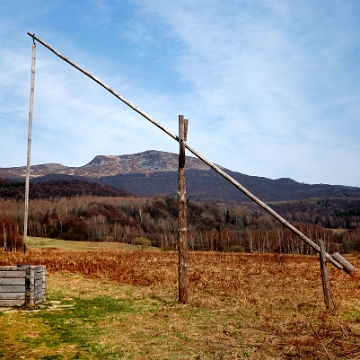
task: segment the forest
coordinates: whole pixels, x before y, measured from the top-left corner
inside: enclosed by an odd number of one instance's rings
[[[33,184],[31,189],[32,197],[29,204],[28,236],[85,241],[107,241],[131,243],[141,246],[155,246],[166,250],[176,248],[178,223],[178,196],[158,195],[153,198],[140,198],[107,186],[76,180],[67,181],[59,180],[46,183]],[[239,252],[312,254],[312,249],[277,221],[254,204],[231,205],[211,202],[204,202],[187,199],[187,234],[189,250],[231,251]],[[328,252],[338,251],[344,253],[360,250],[360,199],[345,198],[339,199],[330,198],[268,203],[271,207],[316,243],[320,238],[325,241]],[[0,246],[9,250],[21,247],[24,216],[23,183],[1,181],[0,186]]]

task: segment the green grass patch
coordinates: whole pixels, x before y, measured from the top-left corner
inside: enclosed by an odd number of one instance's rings
[[[33,318],[40,320],[50,328],[52,333],[57,334],[61,343],[71,345],[82,350],[81,353],[88,353],[93,355],[100,359],[109,359],[114,358],[110,347],[97,341],[100,337],[106,336],[108,332],[108,328],[115,320],[120,323],[126,320],[128,314],[134,312],[134,307],[130,300],[118,299],[113,299],[108,296],[103,297],[96,297],[89,299],[78,299],[71,301],[65,301],[64,304],[74,303],[74,308],[64,308],[64,310],[48,311],[42,311],[33,315]],[[52,342],[46,342],[47,347],[52,347]]]
[[[231,358],[245,351],[239,336],[241,332],[243,319],[239,313],[233,312],[231,316],[225,310],[178,305],[171,298],[171,294],[157,296],[155,291],[141,289],[131,286],[123,286],[109,282],[83,278],[76,274],[56,274],[53,283],[50,275],[49,284],[54,283],[48,290],[48,302],[34,311],[4,313],[0,318],[0,359],[38,359],[212,359],[222,359]],[[79,291],[77,285],[80,280],[86,285]]]

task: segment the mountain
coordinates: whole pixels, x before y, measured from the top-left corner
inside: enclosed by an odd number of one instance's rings
[[[120,174],[137,173],[147,174],[161,171],[166,172],[177,172],[178,168],[178,155],[171,153],[151,150],[144,152],[130,155],[110,156],[97,155],[92,161],[80,168],[82,172],[77,174],[83,176],[85,170],[87,171],[90,177],[97,177],[112,176]],[[209,170],[209,166],[205,164],[199,159],[192,157],[187,157],[186,164],[187,169],[205,170]]]
[[[31,178],[34,183],[52,180],[62,180],[81,179],[112,186],[143,197],[152,197],[158,194],[176,195],[177,187],[178,155],[170,153],[153,150],[130,155],[110,156],[98,155],[86,165],[79,167],[69,167],[59,164],[49,164],[35,165],[31,167]],[[224,169],[227,173],[260,199],[267,202],[308,199],[313,198],[360,198],[360,188],[337,185],[318,184],[314,185],[304,184],[285,178],[273,180],[262,177],[252,176]],[[245,195],[199,159],[192,157],[186,157],[186,185],[188,198],[233,204],[250,201]],[[16,168],[0,168],[0,177],[16,180],[24,180],[26,168],[21,166]]]
[[[319,184],[315,185],[303,184],[290,179],[285,179],[271,180],[266,178],[246,175],[239,173],[226,170],[227,173],[256,196],[263,201],[269,202],[295,200],[300,200],[312,198],[360,198],[360,188]],[[203,200],[233,204],[237,204],[250,201],[248,197],[217,173],[211,169],[207,170],[201,170],[191,169],[186,171],[186,190],[188,198],[196,200]],[[109,176],[99,179],[100,182],[114,187],[120,187],[125,190],[143,197],[152,197],[158,194],[177,195],[177,171],[167,172],[160,171],[147,174],[138,173],[126,174],[120,174],[113,176]]]
[[[61,164],[54,163],[35,165],[31,166],[30,178],[32,179],[51,174],[55,174],[68,175],[78,177],[84,177],[94,179],[98,179],[107,176],[114,176],[119,174],[138,173],[146,174],[161,171],[177,171],[178,167],[178,154],[150,150],[145,152],[128,155],[111,156],[99,155],[87,164],[80,167],[68,167]],[[0,177],[19,180],[26,177],[26,166],[21,167],[5,168],[0,168]],[[192,157],[187,157],[186,164],[187,169],[209,170],[209,166],[205,164],[199,159]]]

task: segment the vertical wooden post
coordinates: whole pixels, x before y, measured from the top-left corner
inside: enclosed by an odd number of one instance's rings
[[[185,148],[184,143],[187,137],[188,120],[184,120],[184,115],[179,115],[179,162],[178,185],[179,218],[178,221],[179,232],[178,249],[178,276],[179,298],[179,303],[186,304],[188,300],[187,285],[187,236],[186,213],[186,197],[185,174]]]
[[[326,259],[325,245],[323,240],[320,240],[320,265],[322,280],[323,289],[324,297],[324,301],[327,309],[329,309],[332,302],[330,287],[330,283],[328,275],[328,271],[326,263]]]
[[[7,235],[5,226],[3,226],[3,250],[6,251],[7,249]]]
[[[26,253],[27,237],[28,210],[29,196],[29,183],[30,173],[31,151],[32,125],[34,96],[35,76],[36,52],[36,44],[33,38],[32,53],[31,75],[30,94],[29,114],[28,135],[27,158],[26,178],[25,191],[25,201],[24,222],[23,239],[24,253]]]

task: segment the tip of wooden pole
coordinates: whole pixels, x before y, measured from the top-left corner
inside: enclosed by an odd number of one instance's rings
[[[350,274],[355,268],[352,264],[341,255],[337,252],[335,252],[332,256],[332,258],[336,261],[341,265],[343,266],[343,270],[347,273]]]

